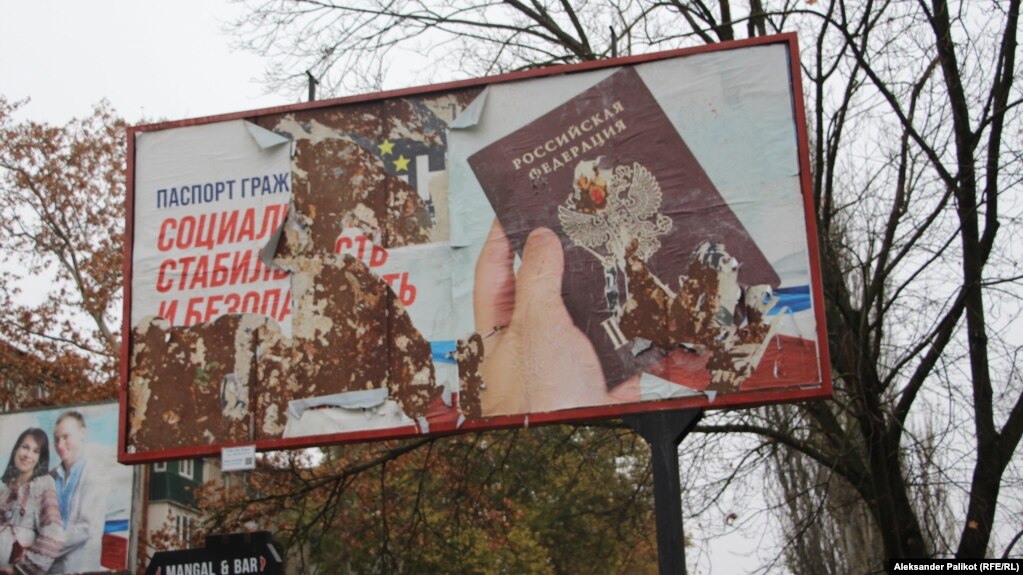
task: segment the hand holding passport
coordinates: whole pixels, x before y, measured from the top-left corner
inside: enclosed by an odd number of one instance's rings
[[[530,385],[565,363],[588,366],[565,376],[586,381],[552,381],[556,389],[582,391],[587,397],[567,397],[553,409],[597,405],[612,401],[606,392],[635,376],[670,352],[624,336],[618,324],[629,300],[626,254],[640,258],[658,286],[676,286],[701,244],[722,244],[742,265],[738,272],[740,283],[778,286],[778,276],[722,197],[633,67],[622,69],[561,105],[467,159],[495,211],[510,246],[525,261],[518,274],[533,273],[526,265],[527,243],[559,241],[563,249],[563,276],[545,284],[546,302],[530,302],[522,312],[516,291],[495,291],[485,287],[502,283],[490,275],[498,273],[481,261],[478,265],[476,306],[477,330],[482,336],[533,315],[551,320],[548,334],[530,334],[534,341],[548,341],[548,346],[525,345],[514,333],[495,336],[513,344],[517,354],[539,354],[532,362],[516,361],[514,365],[499,365],[500,359],[486,359],[483,368],[520,381],[524,397],[503,399],[510,405],[528,404],[502,413],[538,411],[538,405],[530,400]],[[488,315],[487,297],[497,298],[499,306],[514,312]],[[584,349],[566,345],[579,333],[588,345]],[[597,369],[588,368],[594,356]]]

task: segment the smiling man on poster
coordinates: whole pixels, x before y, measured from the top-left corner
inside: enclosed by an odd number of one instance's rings
[[[59,507],[66,534],[64,545],[50,572],[55,574],[84,572],[104,570],[100,563],[105,517],[104,509],[106,494],[103,482],[84,454],[85,441],[87,428],[84,417],[79,411],[70,410],[61,414],[56,421],[53,437],[61,463],[50,472],[56,482]]]

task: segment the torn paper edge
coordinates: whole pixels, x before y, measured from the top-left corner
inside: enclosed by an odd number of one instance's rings
[[[300,419],[306,410],[321,407],[337,407],[351,409],[370,409],[381,405],[388,399],[388,388],[374,388],[376,389],[360,390],[309,398],[296,399],[289,402],[288,414],[289,418]]]
[[[256,144],[263,150],[291,142],[291,139],[255,124],[251,122],[245,121],[245,125]]]
[[[485,107],[487,96],[491,87],[488,86],[467,106],[463,110],[448,126],[451,130],[458,129],[465,129],[473,127],[477,125]]]

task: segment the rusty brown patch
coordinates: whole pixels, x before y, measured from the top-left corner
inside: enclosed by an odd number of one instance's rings
[[[398,402],[405,414],[414,418],[425,417],[431,403],[441,396],[443,389],[436,384],[430,344],[413,325],[410,317],[396,296],[388,290],[387,300],[390,320],[387,324],[390,355],[388,364],[391,371],[387,380],[390,397]]]
[[[477,333],[473,333],[467,339],[457,340],[455,358],[457,363],[460,382],[458,401],[461,412],[467,418],[482,418],[481,395],[484,385],[482,374],[480,369],[483,361],[484,349],[483,338]]]
[[[386,359],[388,347],[388,304],[389,288],[380,278],[372,274],[363,263],[349,255],[339,260],[303,260],[303,265],[292,271],[292,291],[294,298],[292,366],[295,375],[302,383],[304,397],[312,397],[381,387],[387,379],[388,371]]]
[[[209,324],[189,327],[169,327],[162,321],[144,321],[134,332],[134,346],[131,357],[133,369],[129,387],[130,421],[129,442],[142,449],[165,449],[186,445],[201,445],[216,442],[237,442],[251,439],[248,413],[249,405],[249,390],[255,375],[253,358],[254,344],[252,320],[245,322],[240,315],[227,315]],[[243,348],[242,354],[235,354],[238,345]],[[260,316],[256,323],[268,321]],[[243,415],[237,418],[240,408]]]
[[[707,359],[706,367],[712,376],[708,390],[726,393],[737,391],[745,379],[752,375],[775,328],[775,323],[766,320],[766,314],[775,305],[768,286],[740,287],[734,280],[736,265],[721,245],[701,244],[691,257],[685,275],[678,279],[678,294],[673,294],[655,278],[642,260],[637,258],[634,243],[627,252],[627,271],[629,292],[619,326],[627,339],[644,338],[665,351],[684,345],[692,346]],[[725,290],[740,291],[743,297],[725,293]]]

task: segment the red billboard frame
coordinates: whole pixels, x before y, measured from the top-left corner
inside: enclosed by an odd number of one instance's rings
[[[821,281],[817,235],[810,175],[809,148],[802,91],[797,36],[793,33],[643,55],[530,70],[494,76],[242,112],[134,126],[128,129],[128,143],[123,316],[121,371],[119,460],[123,463],[141,463],[174,459],[218,455],[223,447],[255,444],[260,451],[299,448],[335,443],[407,438],[423,436],[415,425],[399,428],[295,437],[164,449],[157,452],[131,453],[128,447],[129,376],[132,326],[131,320],[136,164],[136,137],[142,133],[235,120],[251,120],[266,116],[336,107],[409,96],[418,96],[473,87],[481,87],[651,62],[672,58],[765,45],[786,45],[789,56],[789,71],[796,126],[800,186],[802,193],[811,275],[810,288],[816,319],[817,354],[820,361],[820,386],[799,390],[792,389],[752,391],[718,397],[711,407],[715,409],[830,397],[832,392]],[[613,406],[585,407],[568,410],[520,415],[501,415],[432,427],[429,434],[436,435],[574,421],[581,422],[641,412],[670,410],[704,405],[692,399],[682,398]]]

